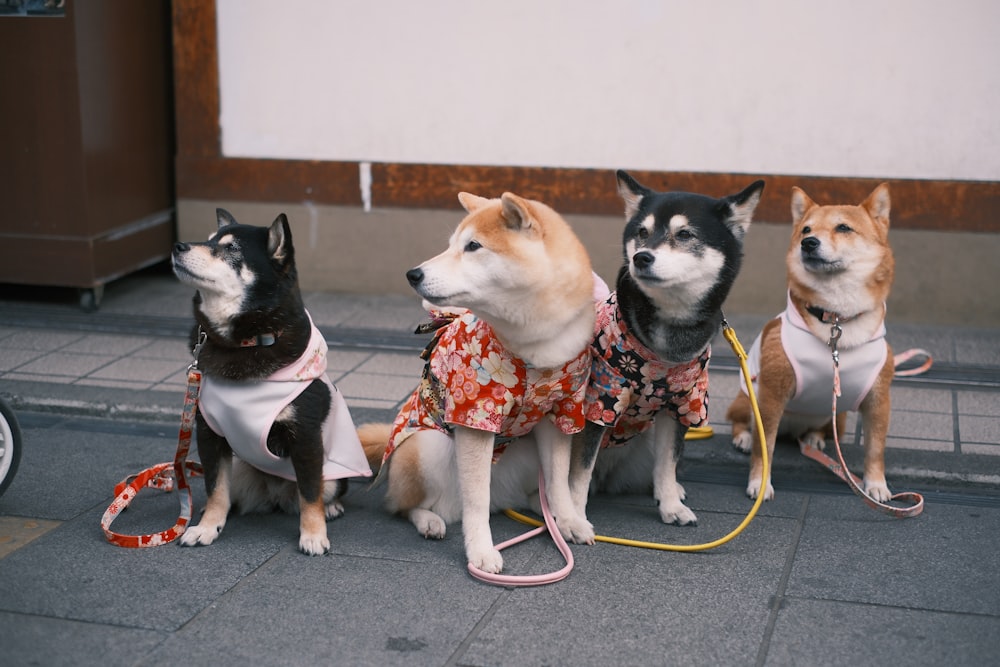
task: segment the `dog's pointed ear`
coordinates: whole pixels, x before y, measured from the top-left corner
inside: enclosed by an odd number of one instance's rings
[[[458,197],[459,201],[463,207],[468,213],[472,213],[486,205],[490,200],[486,198],[471,194],[467,192],[459,192]]]
[[[652,193],[652,191],[638,183],[633,177],[623,170],[616,170],[617,187],[617,191],[624,201],[625,205],[625,217],[626,221],[631,220],[638,211],[641,202],[644,197]]]
[[[216,208],[217,224],[219,229],[228,225],[237,224],[237,222],[233,216],[226,210],[222,208]]]
[[[890,196],[888,183],[881,183],[865,200],[861,205],[869,214],[873,219],[888,227],[890,214]]]
[[[523,198],[515,194],[506,191],[501,197],[501,216],[506,222],[508,227],[515,230],[526,230],[533,227],[533,220],[528,202]]]
[[[816,206],[816,203],[800,188],[793,186],[791,200],[791,211],[793,224],[796,224],[803,219],[810,209]]]
[[[282,264],[287,265],[292,257],[292,244],[290,227],[286,215],[282,213],[277,216],[268,231],[268,252],[272,259]]]
[[[752,221],[753,214],[760,201],[765,185],[764,180],[757,180],[737,194],[727,197],[723,200],[730,209],[730,216],[726,223],[737,240],[742,241]]]

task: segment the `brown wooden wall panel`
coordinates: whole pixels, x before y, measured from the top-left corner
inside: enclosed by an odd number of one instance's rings
[[[324,204],[357,205],[360,201],[358,163],[225,158],[221,153],[218,88],[216,4],[201,0],[174,0],[174,23],[178,153],[177,198],[292,202],[306,200]],[[1000,232],[1000,182],[826,177],[773,174],[744,174],[636,171],[631,173],[649,187],[698,192],[716,196],[736,193],[758,177],[767,182],[756,219],[777,223],[790,220],[789,204],[791,187],[798,185],[819,203],[859,203],[884,179],[891,184],[894,226],[911,229]],[[372,204],[378,207],[458,208],[457,193],[463,190],[494,197],[507,190],[544,201],[563,213],[617,214],[622,211],[612,170],[456,165],[373,163]]]
[[[177,181],[178,197],[192,199],[231,199],[264,202],[289,202],[310,201],[327,204],[361,205],[358,163],[225,158],[178,155],[177,160]]]

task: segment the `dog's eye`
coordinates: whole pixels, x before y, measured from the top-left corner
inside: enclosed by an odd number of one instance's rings
[[[854,231],[849,225],[842,223],[836,227],[836,231],[842,233],[848,233]]]
[[[690,240],[694,238],[694,234],[688,229],[684,228],[677,231],[675,235],[675,238],[681,241],[686,241]]]
[[[636,233],[637,237],[641,240],[646,240],[649,236],[649,230],[645,227],[640,226]]]
[[[803,236],[809,235],[812,231],[810,227],[807,226],[802,228],[801,232]]]
[[[464,248],[464,252],[474,252],[482,247],[480,243],[474,240],[470,240]]]

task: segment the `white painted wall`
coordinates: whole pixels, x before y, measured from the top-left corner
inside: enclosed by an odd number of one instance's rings
[[[218,0],[222,152],[231,157],[604,168],[906,178],[1000,180],[1000,3],[993,0],[716,0],[708,2],[669,0],[374,0],[367,2],[332,0]]]

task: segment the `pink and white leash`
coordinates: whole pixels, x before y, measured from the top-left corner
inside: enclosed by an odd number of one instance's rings
[[[552,515],[547,503],[543,472],[539,471],[539,496],[544,524],[495,546],[499,551],[547,531],[566,562],[565,566],[552,573],[537,575],[508,575],[487,573],[468,562],[468,570],[473,577],[486,583],[503,586],[522,587],[543,585],[557,582],[567,578],[574,566],[574,558],[569,546],[559,531],[555,519]]]
[[[837,320],[833,320],[829,344],[832,354],[834,373],[832,408],[832,428],[837,462],[816,447],[799,440],[800,453],[822,464],[847,483],[854,493],[872,508],[897,518],[907,518],[919,515],[923,511],[924,500],[921,494],[914,492],[903,492],[892,495],[890,500],[897,502],[907,502],[910,506],[902,507],[885,504],[871,497],[861,488],[862,480],[850,472],[844,460],[839,441],[837,426],[837,400],[841,393],[839,369],[839,353],[837,346],[842,331]],[[895,372],[899,377],[919,374],[930,368],[932,361],[930,354],[923,350],[909,350],[894,357],[895,367],[916,356],[926,356],[926,361],[916,368]]]

